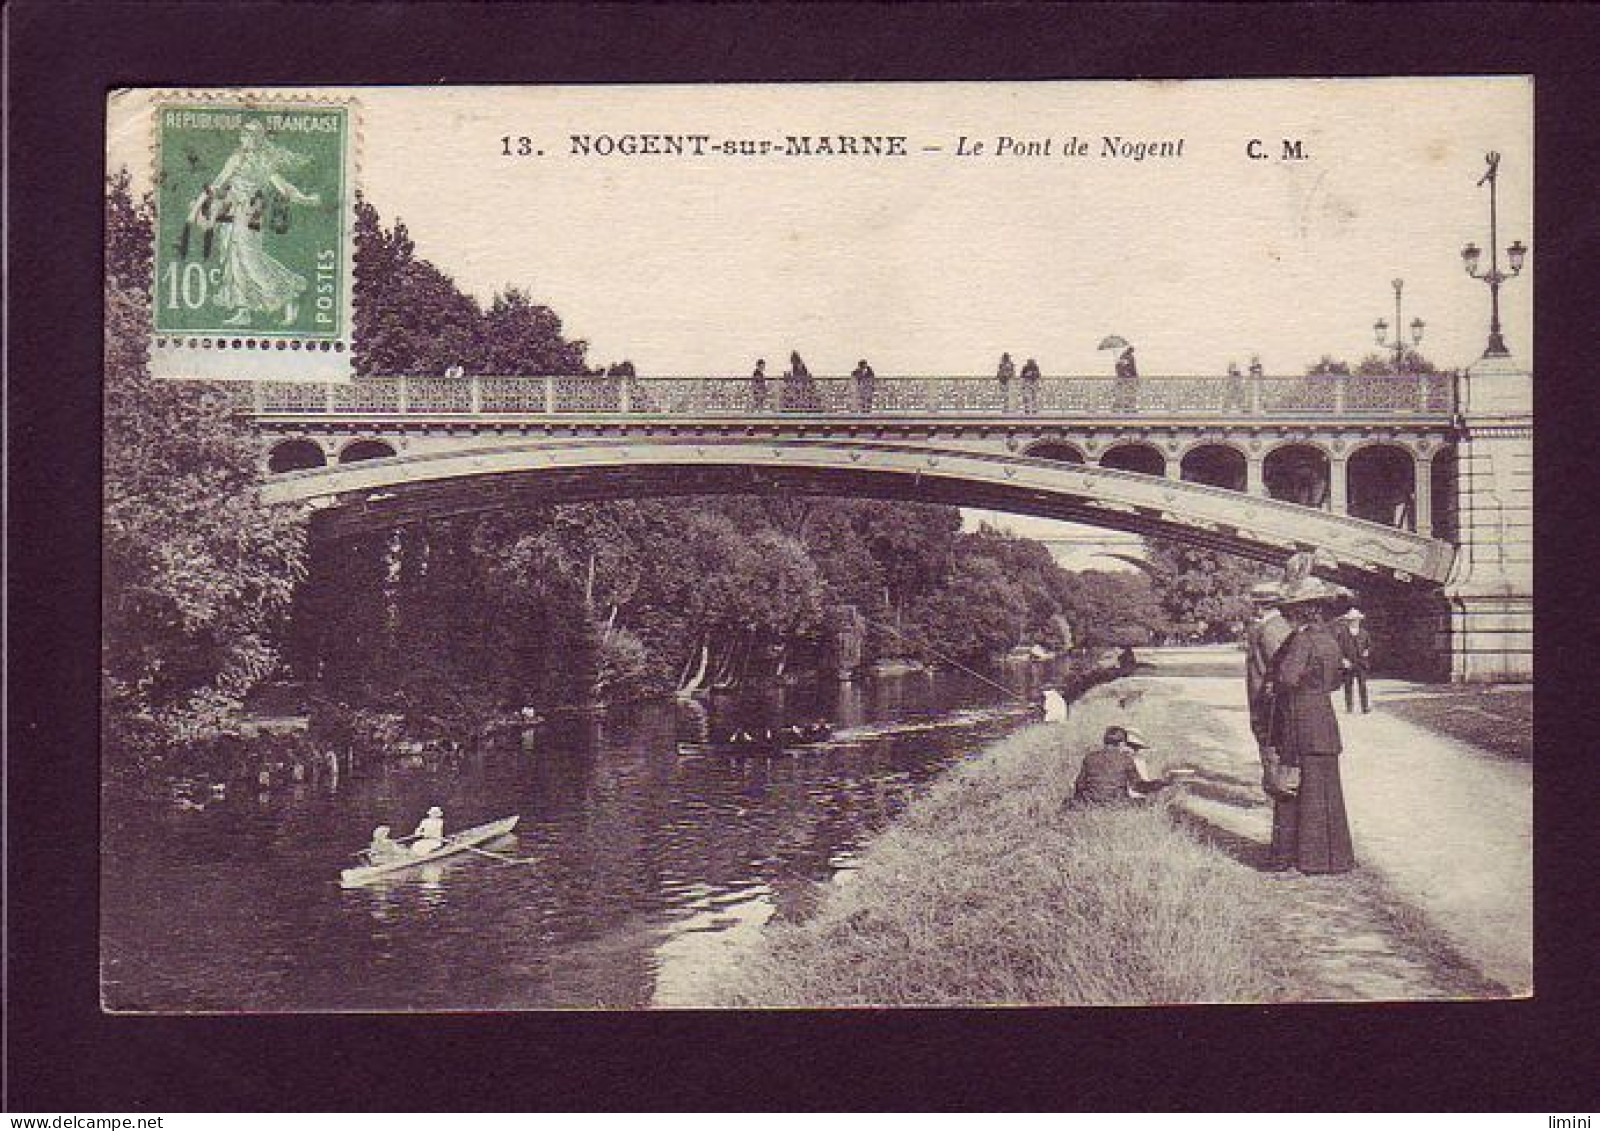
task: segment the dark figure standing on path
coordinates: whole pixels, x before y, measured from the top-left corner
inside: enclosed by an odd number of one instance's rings
[[[862,359],[852,374],[855,384],[858,410],[863,413],[870,413],[873,407],[875,374],[866,360]]]
[[[1292,629],[1276,607],[1282,591],[1274,583],[1263,583],[1252,588],[1250,596],[1256,615],[1245,631],[1247,699],[1252,732],[1257,740],[1259,753],[1265,754],[1269,738],[1273,691],[1269,679],[1273,659],[1291,634]]]
[[[1373,647],[1372,637],[1362,624],[1364,616],[1358,609],[1350,609],[1333,629],[1343,655],[1343,667],[1342,680],[1347,713],[1354,713],[1355,692],[1358,686],[1362,713],[1370,713],[1368,686],[1368,676],[1371,670]]]
[[[766,410],[768,401],[768,384],[764,359],[758,359],[751,377],[751,400],[754,411],[761,412]]]
[[[1025,363],[1021,372],[1022,407],[1025,413],[1033,414],[1038,411],[1039,390],[1041,379],[1041,373],[1037,362],[1030,357]]]
[[[1014,364],[1008,352],[1003,352],[998,365],[996,377],[999,386],[1003,410],[1009,411],[1012,406],[1011,395],[1011,386],[1016,373]]]
[[[1339,763],[1342,744],[1330,695],[1342,684],[1340,648],[1324,620],[1326,609],[1342,592],[1316,578],[1309,577],[1287,584],[1279,607],[1294,631],[1276,655],[1270,676],[1275,692],[1269,743],[1283,765],[1300,767],[1300,785],[1295,796],[1275,798],[1269,866],[1273,871],[1295,867],[1308,875],[1349,872],[1355,863],[1342,791]]]

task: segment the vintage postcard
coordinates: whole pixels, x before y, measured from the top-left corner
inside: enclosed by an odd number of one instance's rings
[[[101,1004],[117,1013],[1194,1004],[1511,998],[1532,993],[1533,83],[1515,76],[1339,80],[116,90],[107,101]]]

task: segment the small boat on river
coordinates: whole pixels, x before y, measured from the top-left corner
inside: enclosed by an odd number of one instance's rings
[[[401,873],[472,849],[510,833],[521,818],[515,815],[467,829],[445,838],[444,843],[432,851],[393,860],[344,869],[340,874],[341,887],[356,887]]]

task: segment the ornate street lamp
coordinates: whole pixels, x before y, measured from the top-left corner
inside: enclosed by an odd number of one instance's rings
[[[1482,252],[1474,243],[1469,242],[1461,253],[1465,269],[1470,276],[1483,279],[1491,289],[1491,325],[1485,357],[1510,355],[1502,336],[1499,309],[1499,287],[1510,277],[1520,275],[1528,249],[1518,239],[1506,249],[1511,276],[1504,275],[1499,269],[1497,248],[1497,173],[1500,155],[1494,151],[1486,155],[1487,171],[1477,184],[1481,187],[1486,180],[1490,188],[1490,269],[1482,275],[1478,270]]]
[[[1392,280],[1395,297],[1395,338],[1393,346],[1395,353],[1394,369],[1397,375],[1403,370],[1405,344],[1401,308],[1403,280],[1399,278]],[[1412,345],[1420,345],[1423,335],[1425,323],[1419,318],[1414,318],[1410,325]],[[1387,346],[1388,323],[1380,318],[1374,325],[1375,338],[1378,345]]]

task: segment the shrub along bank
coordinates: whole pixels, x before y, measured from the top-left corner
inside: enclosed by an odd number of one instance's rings
[[[1083,753],[1111,722],[1133,722],[1114,689],[1101,689],[1074,706],[1067,723],[1032,725],[947,775],[865,850],[857,868],[834,881],[815,915],[800,924],[776,924],[733,974],[721,1004],[740,1006],[961,1005],[1015,1003],[1092,1005],[1268,1000],[1277,985],[1259,930],[1261,887],[1174,823],[1164,802],[1136,810],[1064,809]],[[1152,758],[1151,773],[1163,772],[1161,760]]]

